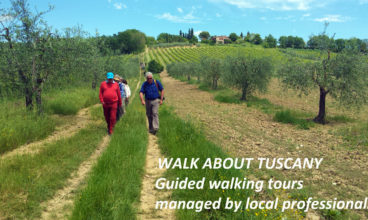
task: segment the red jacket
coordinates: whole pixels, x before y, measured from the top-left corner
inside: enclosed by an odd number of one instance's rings
[[[119,85],[117,82],[109,83],[106,81],[105,81],[101,83],[100,87],[100,91],[99,96],[101,103],[111,104],[117,102],[118,102],[119,105],[117,106],[121,106],[122,104],[122,100],[121,98]]]

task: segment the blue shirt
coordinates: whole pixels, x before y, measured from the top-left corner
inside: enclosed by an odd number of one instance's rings
[[[146,81],[143,83],[140,92],[143,92],[141,93],[145,94],[145,98],[149,100],[153,100],[159,98],[160,98],[159,90],[160,91],[164,90],[163,89],[163,87],[159,80],[152,80],[154,81],[150,84]],[[157,86],[156,87],[155,81],[157,82]],[[157,87],[158,85],[158,89]]]
[[[124,98],[126,97],[125,89],[125,85],[123,83],[119,83],[120,93],[121,93],[121,97]]]

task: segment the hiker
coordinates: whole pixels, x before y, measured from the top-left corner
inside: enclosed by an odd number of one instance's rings
[[[118,106],[117,113],[117,122],[125,113],[125,101],[126,93],[125,86],[122,82],[122,77],[118,76],[120,75],[115,75],[114,79],[119,85],[120,93],[122,101],[122,105],[120,106]]]
[[[149,125],[149,132],[155,135],[159,128],[159,120],[158,111],[159,105],[162,105],[163,101],[164,94],[164,90],[162,85],[160,81],[156,80],[153,79],[153,75],[151,72],[147,72],[146,75],[146,80],[142,85],[140,92],[140,97],[142,105],[146,105],[146,114],[148,119]],[[143,99],[143,95],[145,95],[145,99]]]
[[[126,88],[124,83],[123,82],[123,78],[120,77],[119,80],[120,91],[122,100],[122,106],[121,104],[122,110],[122,115],[124,115],[126,111],[125,109],[126,93],[127,95],[126,90]]]
[[[126,96],[125,102],[125,106],[126,108],[129,103],[129,99],[131,95],[131,91],[127,81],[128,80],[124,79],[121,81],[123,82],[125,86]]]
[[[140,63],[140,68],[144,71],[145,70],[145,66],[146,66],[144,62],[142,63]]]
[[[114,81],[114,75],[112,72],[108,72],[106,76],[107,80],[102,82],[100,86],[100,90],[99,94],[100,102],[102,103],[103,107],[104,114],[107,125],[107,130],[109,135],[113,134],[113,130],[116,122],[116,115],[118,107],[121,106],[122,103],[120,91],[118,83]]]

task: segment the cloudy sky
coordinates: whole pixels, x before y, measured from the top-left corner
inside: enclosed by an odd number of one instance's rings
[[[44,17],[52,27],[59,29],[80,25],[87,31],[94,34],[97,29],[100,34],[109,35],[128,29],[134,28],[156,38],[159,33],[166,32],[173,34],[178,34],[180,30],[186,31],[192,27],[196,33],[204,30],[210,32],[211,35],[228,35],[232,32],[239,34],[248,32],[260,33],[262,37],[271,34],[277,38],[283,35],[290,35],[303,37],[306,41],[311,34],[319,34],[323,29],[325,21],[330,23],[327,32],[331,36],[335,33],[335,39],[356,37],[368,40],[368,0],[244,0],[115,0],[29,0],[31,7],[41,11],[46,9],[49,4],[54,5],[54,9]],[[9,0],[1,0],[0,8],[6,8],[10,6]]]

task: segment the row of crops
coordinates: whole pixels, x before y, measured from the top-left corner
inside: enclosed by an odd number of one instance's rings
[[[242,54],[247,55],[252,55],[258,57],[270,57],[274,64],[278,63],[282,63],[286,62],[289,58],[293,57],[293,58],[297,57],[301,59],[308,60],[312,60],[317,58],[321,55],[319,51],[292,50],[278,49],[266,49],[259,47],[245,47],[243,48],[227,46],[228,47],[223,46],[221,47],[182,47],[160,48],[150,49],[148,53],[146,53],[145,58],[147,64],[150,60],[154,59],[165,65],[176,62],[183,62],[187,63],[200,62],[200,58],[204,56],[219,58],[224,58],[230,55]]]

